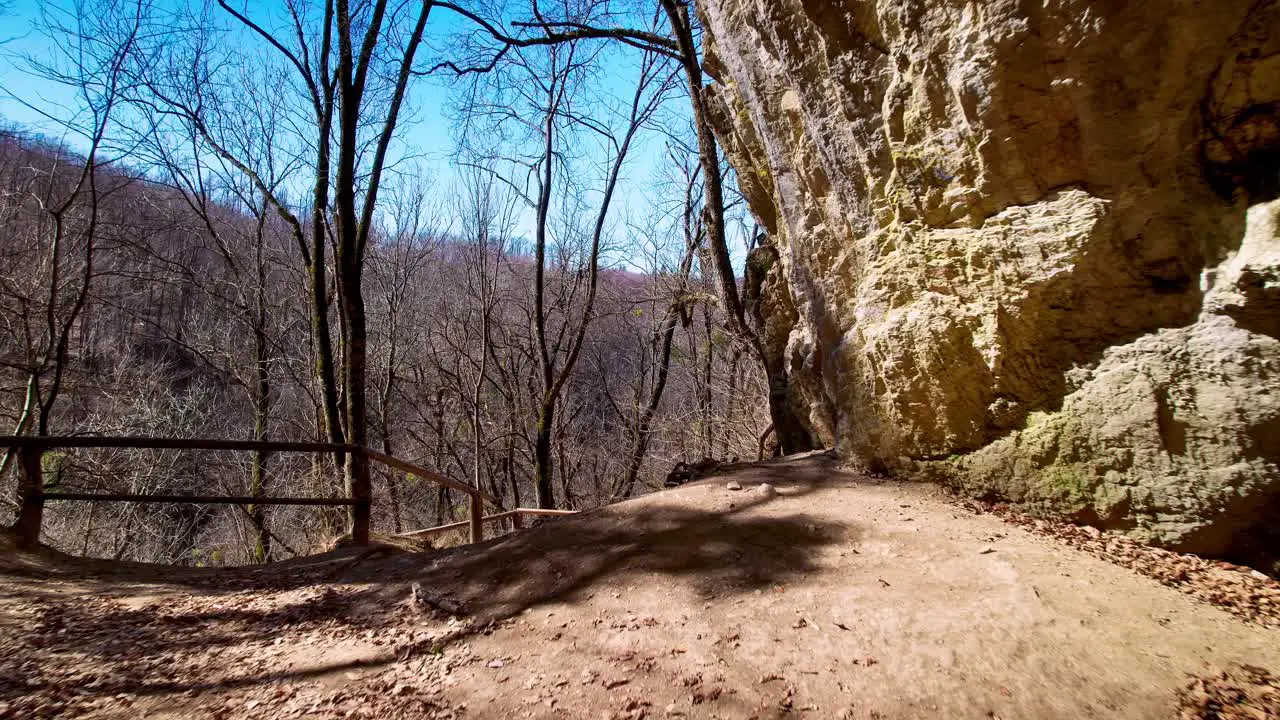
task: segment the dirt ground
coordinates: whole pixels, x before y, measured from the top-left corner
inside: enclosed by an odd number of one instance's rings
[[[61,717],[368,718],[1176,718],[1189,677],[1238,666],[1280,671],[1280,629],[1262,626],[1279,612],[1276,582],[1255,575],[1239,588],[1255,614],[1237,615],[1041,531],[963,508],[934,487],[867,478],[843,471],[823,455],[747,468],[470,547],[355,560],[352,550],[252,571],[197,572],[70,563],[0,553],[0,718]],[[415,581],[430,594],[463,604],[461,618],[422,608],[410,600]]]

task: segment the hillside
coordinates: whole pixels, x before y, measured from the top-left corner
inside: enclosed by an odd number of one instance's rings
[[[148,173],[124,163],[99,170],[98,224],[92,237],[77,231],[58,277],[77,276],[87,249],[94,248],[93,277],[64,359],[56,358],[57,337],[47,331],[49,312],[68,321],[67,298],[48,306],[54,248],[45,207],[73,185],[83,159],[67,149],[0,128],[0,355],[0,434],[35,434],[23,413],[32,376],[51,384],[58,366],[67,380],[50,412],[49,434],[322,440],[327,436],[319,418],[321,395],[307,369],[316,366],[300,253],[285,224],[232,201],[201,206],[180,186],[147,180]],[[456,478],[479,481],[508,508],[536,502],[533,458],[541,384],[532,382],[539,362],[530,321],[535,264],[532,248],[505,226],[486,228],[442,212],[406,231],[386,227],[372,236],[364,279],[371,338],[369,444]],[[682,326],[668,316],[669,295],[683,284],[658,265],[648,274],[604,267],[599,270],[597,299],[581,352],[584,362],[564,391],[553,441],[563,473],[556,490],[562,507],[593,507],[652,490],[679,459],[754,457],[768,417],[759,407],[760,382],[717,329],[715,308],[699,308],[702,323]],[[322,544],[334,534],[329,517],[305,508],[265,508],[252,519],[233,508],[51,505],[44,541],[72,554],[181,565],[198,561],[228,565],[283,558]],[[85,451],[60,454],[48,467],[64,491],[191,494],[214,488],[227,494],[286,492],[324,495],[343,485],[340,475],[302,455],[276,454],[252,460],[230,454],[181,454],[139,451]],[[375,477],[379,525],[399,531],[435,526],[465,517],[465,505],[429,484],[386,473]],[[554,332],[581,312],[574,258],[547,269],[546,280],[556,306],[545,311]],[[488,212],[479,199],[454,188],[438,200],[455,214]],[[17,477],[0,462],[0,496],[14,498]],[[489,288],[475,288],[478,266],[491,275]],[[0,502],[0,525],[10,524],[12,505]],[[652,406],[620,402],[638,392]],[[73,207],[87,214],[88,200]],[[484,353],[503,360],[485,364]]]
[[[1280,584],[1261,575],[1034,521],[1016,524],[963,506],[933,487],[853,474],[823,454],[754,466],[468,547],[423,554],[362,557],[352,550],[250,570],[184,570],[5,552],[0,567],[0,717],[471,718],[655,718],[1172,717],[1188,676],[1246,665],[1280,668]],[[433,598],[462,603],[458,619],[411,602],[415,581]],[[1071,546],[1121,557],[1164,577],[1170,586]]]

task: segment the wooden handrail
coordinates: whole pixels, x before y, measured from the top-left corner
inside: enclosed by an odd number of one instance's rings
[[[363,449],[357,445],[320,442],[270,441],[108,436],[0,436],[0,447],[39,447],[47,449],[68,448],[116,448],[139,449],[207,450],[302,452],[358,452]]]
[[[0,436],[0,447],[40,447],[46,449],[69,448],[116,448],[141,449],[268,451],[273,452],[330,452],[359,453],[370,459],[406,472],[426,478],[436,483],[470,495],[476,495],[493,504],[500,504],[497,499],[485,492],[431,470],[374,450],[351,444],[313,442],[235,440],[102,436]]]
[[[468,524],[472,543],[479,542],[483,539],[483,502],[486,500],[495,505],[501,504],[497,499],[477,488],[472,487],[425,468],[408,463],[389,455],[368,449],[363,449],[366,458],[376,460],[389,466],[411,474],[421,476],[438,484],[464,492],[470,496]]]
[[[185,503],[202,504],[351,506],[353,510],[352,540],[357,545],[368,544],[372,497],[368,474],[368,461],[375,461],[466,494],[470,499],[470,518],[471,540],[476,543],[483,539],[483,502],[499,505],[498,500],[487,493],[434,471],[358,445],[321,442],[311,442],[100,436],[0,436],[0,447],[16,448],[19,457],[21,510],[14,528],[21,546],[31,547],[38,543],[45,500],[104,502]],[[46,451],[62,448],[96,448],[338,453],[354,455],[357,476],[352,498],[267,497],[121,494],[117,493],[48,493],[44,491],[42,457]]]
[[[577,514],[577,511],[536,509],[532,508],[520,508],[503,512],[483,517],[482,522],[500,521],[509,518],[515,519],[517,530],[521,525],[520,520],[525,516],[559,517]],[[439,534],[471,525],[470,521],[463,521],[425,529],[398,534],[396,537],[421,537]]]
[[[44,500],[106,502],[167,503],[202,504],[323,506],[355,506],[359,501],[351,498],[276,497],[175,495],[115,493],[75,493],[54,492],[43,494]]]
[[[364,451],[368,458],[389,466],[414,475],[423,477],[443,486],[471,495],[477,495],[492,504],[499,505],[501,501],[484,491],[448,477],[435,471],[409,463],[389,455],[374,450],[366,449]]]

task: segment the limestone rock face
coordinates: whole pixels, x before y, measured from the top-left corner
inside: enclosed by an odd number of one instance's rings
[[[786,307],[784,354],[814,429],[852,458],[1129,531],[1154,542],[1199,552],[1231,552],[1280,515],[1280,207],[1273,201],[1280,192],[1280,0],[1173,0],[1126,2],[1092,0],[701,0],[713,123],[755,214],[772,238],[789,297],[760,307]]]

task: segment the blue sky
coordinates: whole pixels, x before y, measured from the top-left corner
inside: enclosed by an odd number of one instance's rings
[[[46,58],[55,55],[58,48],[33,26],[42,9],[69,9],[75,0],[9,0],[7,11],[0,18],[0,121],[62,140],[75,147],[76,139],[61,136],[56,125],[14,98],[30,103],[61,117],[76,101],[70,90],[24,73],[24,58]],[[451,118],[447,115],[455,90],[446,77],[417,79],[411,89],[414,121],[402,125],[403,152],[416,154],[420,168],[433,177],[436,188],[448,188],[458,175],[450,160],[455,147]],[[665,146],[660,138],[649,136],[632,153],[612,216],[619,235],[627,236],[626,222],[641,223],[660,211],[657,197],[674,189],[670,183],[663,187],[660,178]],[[450,13],[438,10],[432,16],[429,35],[443,43],[460,21]],[[605,86],[629,96],[630,71],[620,67],[610,67],[605,73]],[[608,264],[642,270],[644,262],[635,251],[625,251],[606,259]],[[528,236],[533,223],[528,213],[521,221],[520,233]],[[685,112],[683,100],[670,101],[668,111],[677,114]],[[262,3],[248,3],[255,13],[262,13]],[[624,236],[618,240],[623,247],[630,245]],[[157,0],[161,3],[178,3],[183,0]]]
[[[65,104],[69,101],[68,95],[59,86],[43,87],[31,77],[20,71],[18,56],[30,54],[41,56],[48,52],[44,39],[33,35],[32,20],[35,16],[41,3],[37,0],[12,0],[7,12],[0,3],[0,44],[0,80],[0,86],[4,92],[0,94],[0,118],[26,126],[41,125],[41,118],[10,98],[10,94],[32,99],[46,106],[54,103]]]
[[[35,22],[42,10],[72,8],[74,0],[9,0],[9,9],[0,17],[0,81],[0,119],[30,131],[58,136],[57,124],[50,122],[24,103],[30,103],[48,112],[57,113],[59,108],[74,106],[74,96],[66,87],[34,77],[25,71],[26,58],[45,59],[56,53],[56,46],[35,28]],[[449,121],[443,114],[450,95],[447,83],[425,78],[414,84],[413,93],[416,107],[415,122],[405,128],[405,139],[418,152],[424,154],[433,171],[449,174],[448,157],[453,148]],[[76,145],[74,138],[67,138],[69,144]],[[0,0],[0,6],[6,5],[5,0]]]

